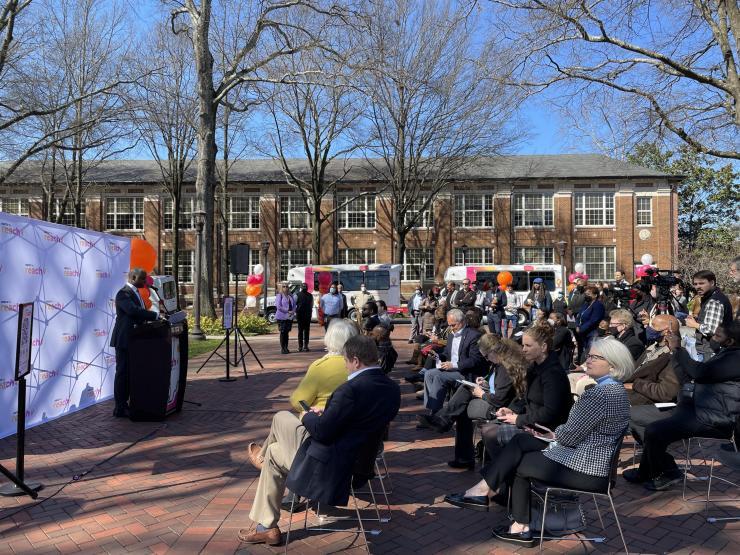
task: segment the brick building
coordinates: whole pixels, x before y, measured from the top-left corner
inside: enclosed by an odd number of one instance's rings
[[[566,240],[565,267],[582,261],[593,279],[611,279],[615,269],[625,269],[629,275],[642,254],[651,253],[659,266],[670,268],[677,252],[677,198],[674,186],[681,178],[598,155],[580,154],[574,155],[512,156],[480,160],[440,192],[418,228],[409,233],[404,264],[404,292],[413,287],[423,270],[425,283],[441,279],[447,266],[462,263],[464,255],[467,264],[560,263],[556,242]],[[280,271],[270,273],[270,285],[287,274],[288,268],[315,262],[311,260],[311,233],[302,199],[287,184],[277,163],[269,160],[248,160],[236,162],[230,173],[227,203],[228,243],[245,242],[253,246],[254,261],[260,260],[259,242],[269,241],[268,265]],[[83,224],[90,229],[145,238],[158,250],[158,273],[172,272],[172,204],[162,184],[160,170],[154,161],[110,161],[88,170]],[[355,199],[322,226],[322,263],[357,263],[391,262],[395,244],[391,223],[392,200],[383,193]],[[42,217],[41,168],[34,163],[23,164],[0,188],[0,210],[35,217]],[[351,160],[342,167],[330,168],[330,174],[349,170],[335,195],[326,199],[323,208],[329,210],[360,192],[372,193],[382,187],[363,160]],[[195,189],[193,164],[186,184],[181,215],[181,281],[191,282],[196,240],[192,217]],[[62,223],[73,221],[68,207]],[[216,229],[216,244],[224,235]]]

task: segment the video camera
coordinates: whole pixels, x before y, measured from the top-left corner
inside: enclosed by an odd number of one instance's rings
[[[656,302],[658,306],[658,313],[672,313],[673,310],[671,302],[672,296],[670,288],[677,284],[682,283],[680,279],[675,276],[675,270],[661,270],[657,268],[650,268],[644,271],[647,275],[642,277],[632,285],[632,290],[639,291],[649,296],[654,285],[657,291]]]

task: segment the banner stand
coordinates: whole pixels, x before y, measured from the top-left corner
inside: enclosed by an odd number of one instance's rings
[[[33,324],[34,303],[20,303],[19,308],[17,343],[15,367],[15,377],[18,384],[17,423],[17,440],[16,471],[15,476],[0,464],[0,472],[13,482],[0,487],[0,496],[17,496],[26,494],[35,499],[39,496],[36,492],[44,487],[39,483],[24,482],[25,434],[26,412],[26,382],[25,377],[31,372],[31,351]]]

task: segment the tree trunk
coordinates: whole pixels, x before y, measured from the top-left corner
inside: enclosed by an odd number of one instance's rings
[[[318,265],[322,264],[321,249],[321,228],[322,222],[319,204],[315,203],[312,215],[311,213],[312,221],[312,260],[311,258],[312,263]]]
[[[407,230],[402,230],[396,229],[397,241],[394,251],[394,258],[393,263],[403,264],[406,247],[405,245]],[[422,279],[423,277],[423,268],[422,270]]]
[[[181,187],[175,185],[172,190],[172,236],[173,240],[172,243],[173,247],[172,256],[172,275],[175,281],[177,289],[177,295],[179,295],[179,282],[180,278],[179,271],[180,239],[180,220],[181,198]]]

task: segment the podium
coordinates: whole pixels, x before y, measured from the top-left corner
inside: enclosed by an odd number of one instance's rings
[[[186,321],[171,324],[167,319],[139,324],[132,333],[128,350],[129,356],[130,394],[129,408],[131,421],[162,421],[169,415],[182,409],[187,378],[188,346]]]

